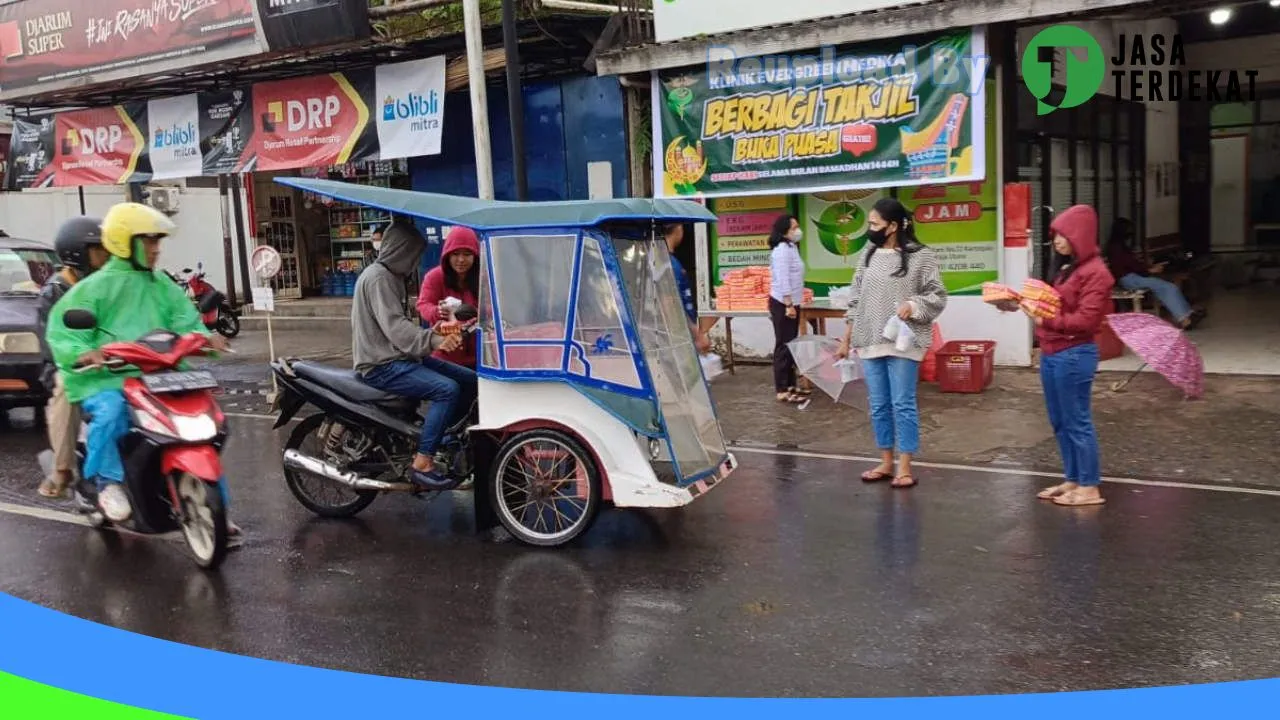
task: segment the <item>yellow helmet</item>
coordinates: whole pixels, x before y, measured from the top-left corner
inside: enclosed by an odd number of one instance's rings
[[[134,239],[140,236],[166,236],[176,230],[176,224],[160,211],[147,205],[139,203],[128,202],[114,205],[105,215],[102,222],[102,245],[112,255],[127,260],[133,260],[136,253]]]

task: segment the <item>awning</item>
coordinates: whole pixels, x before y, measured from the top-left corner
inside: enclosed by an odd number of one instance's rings
[[[726,48],[741,57],[781,54],[809,50],[821,45],[842,45],[865,41],[869,38],[888,38],[924,34],[943,30],[1009,22],[1043,21],[1047,18],[1091,14],[1133,6],[1177,6],[1176,2],[1153,3],[1142,0],[1022,0],[1014,2],[995,0],[926,0],[914,4],[698,38],[617,49],[599,55],[596,62],[598,75],[621,75],[697,65],[706,62],[708,45]]]

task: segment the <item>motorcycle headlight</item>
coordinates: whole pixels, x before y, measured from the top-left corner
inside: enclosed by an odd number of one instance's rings
[[[217,434],[217,426],[213,418],[208,415],[190,416],[174,415],[171,419],[174,425],[178,438],[187,442],[200,442],[213,439]]]
[[[15,333],[0,333],[0,353],[15,354],[39,354],[41,350],[39,339],[35,333],[25,332],[17,332]]]

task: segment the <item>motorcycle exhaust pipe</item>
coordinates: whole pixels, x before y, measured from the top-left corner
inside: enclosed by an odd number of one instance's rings
[[[344,472],[331,464],[289,448],[284,454],[283,460],[285,467],[318,476],[358,491],[395,492],[413,491],[416,487],[409,483],[396,483],[381,481],[363,477],[353,472]]]

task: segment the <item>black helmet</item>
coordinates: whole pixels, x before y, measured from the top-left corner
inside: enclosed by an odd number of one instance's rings
[[[56,252],[64,266],[84,272],[91,269],[88,254],[89,246],[102,246],[101,229],[101,220],[83,216],[78,216],[65,221],[58,230],[54,242]]]

